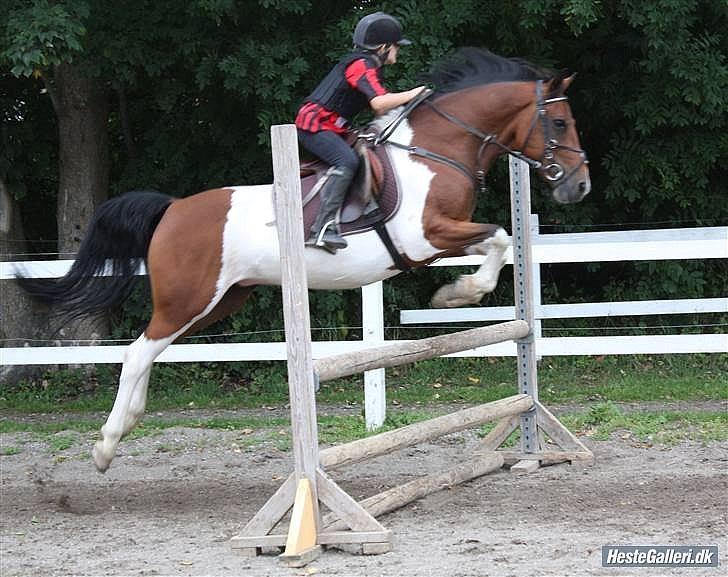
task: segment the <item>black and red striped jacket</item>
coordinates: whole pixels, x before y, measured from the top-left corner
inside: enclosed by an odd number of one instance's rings
[[[365,109],[372,98],[387,93],[380,76],[381,64],[377,56],[369,53],[358,52],[349,54],[340,60],[308,97],[304,101],[296,118],[296,126],[300,129],[312,132],[328,130],[338,133],[344,133],[355,115]]]

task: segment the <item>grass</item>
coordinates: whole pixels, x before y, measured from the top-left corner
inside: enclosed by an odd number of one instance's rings
[[[676,355],[672,356],[558,357],[544,359],[539,366],[540,398],[547,405],[590,405],[589,411],[567,413],[563,418],[568,427],[599,439],[624,431],[643,442],[672,443],[682,440],[710,441],[728,439],[726,412],[695,411],[677,412],[668,409],[657,412],[622,412],[616,403],[715,401],[728,399],[728,355]],[[98,431],[103,418],[94,412],[107,413],[114,401],[118,368],[101,365],[92,379],[77,371],[59,371],[36,381],[0,387],[0,409],[15,413],[55,413],[63,416],[52,421],[6,417],[0,420],[0,433],[31,432],[42,437],[58,453],[80,441],[75,435]],[[390,404],[407,407],[407,411],[389,411],[385,431],[449,410],[443,405],[484,403],[509,396],[516,392],[515,359],[435,359],[387,371],[387,397]],[[164,410],[281,407],[288,403],[288,390],[281,363],[228,363],[223,366],[199,364],[157,364],[153,370],[147,414]],[[169,427],[184,427],[259,432],[243,442],[246,446],[265,441],[286,451],[290,444],[290,434],[281,434],[281,429],[289,429],[288,419],[275,416],[193,418],[181,414],[172,418],[149,417],[129,435],[129,439],[158,435]],[[344,442],[368,435],[362,415],[354,416],[320,416],[319,433],[322,443]],[[362,378],[349,378],[323,384],[317,396],[318,405],[361,406],[363,402]],[[5,447],[0,455],[12,455],[23,449]]]
[[[61,434],[59,433],[50,438],[50,447],[53,453],[61,452],[70,448],[78,442],[78,438],[74,435],[66,434]]]
[[[553,357],[542,360],[539,367],[540,397],[547,404],[600,402],[609,400],[622,402],[728,399],[728,355],[675,355],[671,356],[573,357]],[[288,401],[288,390],[282,363],[270,363],[245,371],[244,363],[232,364],[237,372],[226,372],[217,365],[191,364],[159,364],[153,369],[147,410],[156,411],[189,407],[230,409],[285,405]],[[511,395],[515,390],[515,358],[498,359],[434,359],[387,371],[387,395],[390,402],[411,406],[445,403],[482,403]],[[35,382],[4,385],[0,389],[0,408],[20,412],[107,412],[115,399],[118,368],[101,365],[93,378],[86,377],[81,371],[59,371]],[[323,383],[317,398],[318,403],[335,405],[346,404],[361,405],[363,398],[362,378],[358,377]]]
[[[267,440],[275,441],[276,446],[283,451],[290,447],[290,434],[288,440],[283,439],[278,432],[282,428],[288,428],[290,423],[288,419],[279,417],[193,418],[180,417],[164,419],[149,417],[141,422],[125,439],[130,440],[160,436],[165,430],[180,427],[216,430],[239,431],[249,434],[259,431],[264,433],[262,442],[258,437],[243,441],[244,445],[253,446]],[[55,454],[66,450],[76,445],[84,445],[88,443],[88,433],[98,433],[102,423],[101,419],[89,420],[70,417],[66,419],[57,419],[51,422],[35,420],[30,421],[7,419],[0,421],[0,434],[31,433],[34,440],[46,443],[51,453]],[[8,456],[21,453],[22,449],[11,447],[3,447],[0,451],[0,455]],[[159,452],[171,450],[170,446],[160,442]],[[278,437],[271,433],[274,429]]]
[[[138,438],[146,436],[153,436],[166,429],[178,427],[226,430],[246,430],[265,429],[273,427],[284,427],[289,425],[289,419],[277,417],[204,418],[188,418],[182,417],[167,419],[147,417],[129,434],[128,439]],[[63,431],[74,431],[78,433],[97,432],[102,423],[102,419],[94,420],[81,420],[71,418],[67,420],[56,420],[52,422],[21,421],[6,419],[0,422],[0,434],[31,432],[41,435],[49,436],[54,435],[61,439],[67,438],[69,435],[58,435]]]
[[[728,398],[728,356],[696,355],[692,358],[658,357],[581,357],[571,358],[557,357],[544,359],[539,366],[540,398],[548,404],[579,403],[609,400],[624,401],[720,400]],[[413,364],[405,370],[394,371],[388,382],[391,388],[390,398],[405,404],[416,402],[486,402],[513,394],[515,387],[515,359],[444,359]]]
[[[344,443],[382,432],[388,431],[431,418],[435,415],[429,411],[414,411],[412,412],[390,414],[386,419],[382,427],[375,432],[367,431],[364,418],[360,416],[355,417],[349,416],[324,416],[318,418],[318,429],[319,439],[322,444]]]
[[[625,437],[649,444],[673,445],[683,441],[693,441],[705,443],[728,440],[728,411],[696,411],[624,412],[612,403],[603,403],[594,406],[588,412],[571,414],[562,418],[562,422],[570,429],[587,435],[596,440],[605,440],[616,434],[622,433]]]
[[[648,445],[656,444],[669,446],[686,441],[705,443],[728,440],[728,411],[647,411],[625,412],[613,402],[595,404],[587,411],[565,411],[559,418],[571,431],[598,440],[606,440],[614,435]],[[237,444],[246,448],[267,444],[281,451],[289,451],[291,446],[290,423],[286,418],[264,418],[246,417],[231,419],[150,419],[142,423],[130,434],[129,439],[155,436],[170,428],[185,427],[215,430],[239,431],[246,436],[238,440]],[[0,424],[0,432],[31,432],[38,439],[46,441],[53,455],[88,441],[81,434],[89,432],[91,423],[83,421],[67,421],[51,423],[5,421]],[[325,444],[344,443],[374,434],[366,430],[362,416],[319,416],[318,424],[320,443]],[[396,412],[388,418],[379,432],[395,429],[436,416],[433,411]],[[0,450],[0,455],[9,456],[23,452],[20,448],[8,446]],[[157,445],[157,452],[174,452],[174,446],[160,441]],[[478,434],[483,437],[494,425],[490,424],[481,427]],[[512,446],[518,437],[515,432],[509,442]]]

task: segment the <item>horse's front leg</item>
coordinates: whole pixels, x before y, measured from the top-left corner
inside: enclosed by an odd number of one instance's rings
[[[453,283],[445,285],[436,291],[431,300],[431,307],[436,308],[450,308],[479,303],[485,294],[493,291],[497,285],[500,271],[506,262],[506,251],[510,245],[510,238],[502,227],[491,225],[475,225],[479,226],[492,227],[492,235],[487,238],[469,246],[464,252],[469,255],[485,255],[485,260],[476,273],[467,275],[462,275]]]

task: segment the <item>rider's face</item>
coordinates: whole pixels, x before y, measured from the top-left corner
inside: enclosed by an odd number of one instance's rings
[[[397,61],[397,59],[399,48],[398,44],[394,44],[389,47],[386,60],[385,59],[384,64],[395,64]],[[382,53],[387,51],[387,47],[382,47],[381,52]]]

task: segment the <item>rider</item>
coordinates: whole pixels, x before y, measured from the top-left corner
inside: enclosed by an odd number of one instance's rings
[[[342,58],[304,101],[296,117],[299,140],[303,147],[330,165],[325,182],[321,190],[321,206],[305,245],[323,248],[333,253],[347,246],[347,242],[338,232],[336,216],[359,164],[359,157],[344,139],[354,116],[368,106],[378,115],[406,103],[416,96],[423,87],[397,93],[389,92],[383,87],[380,76],[381,68],[386,64],[396,64],[399,47],[412,43],[402,36],[402,28],[397,19],[381,11],[362,17],[353,34],[354,50]]]

